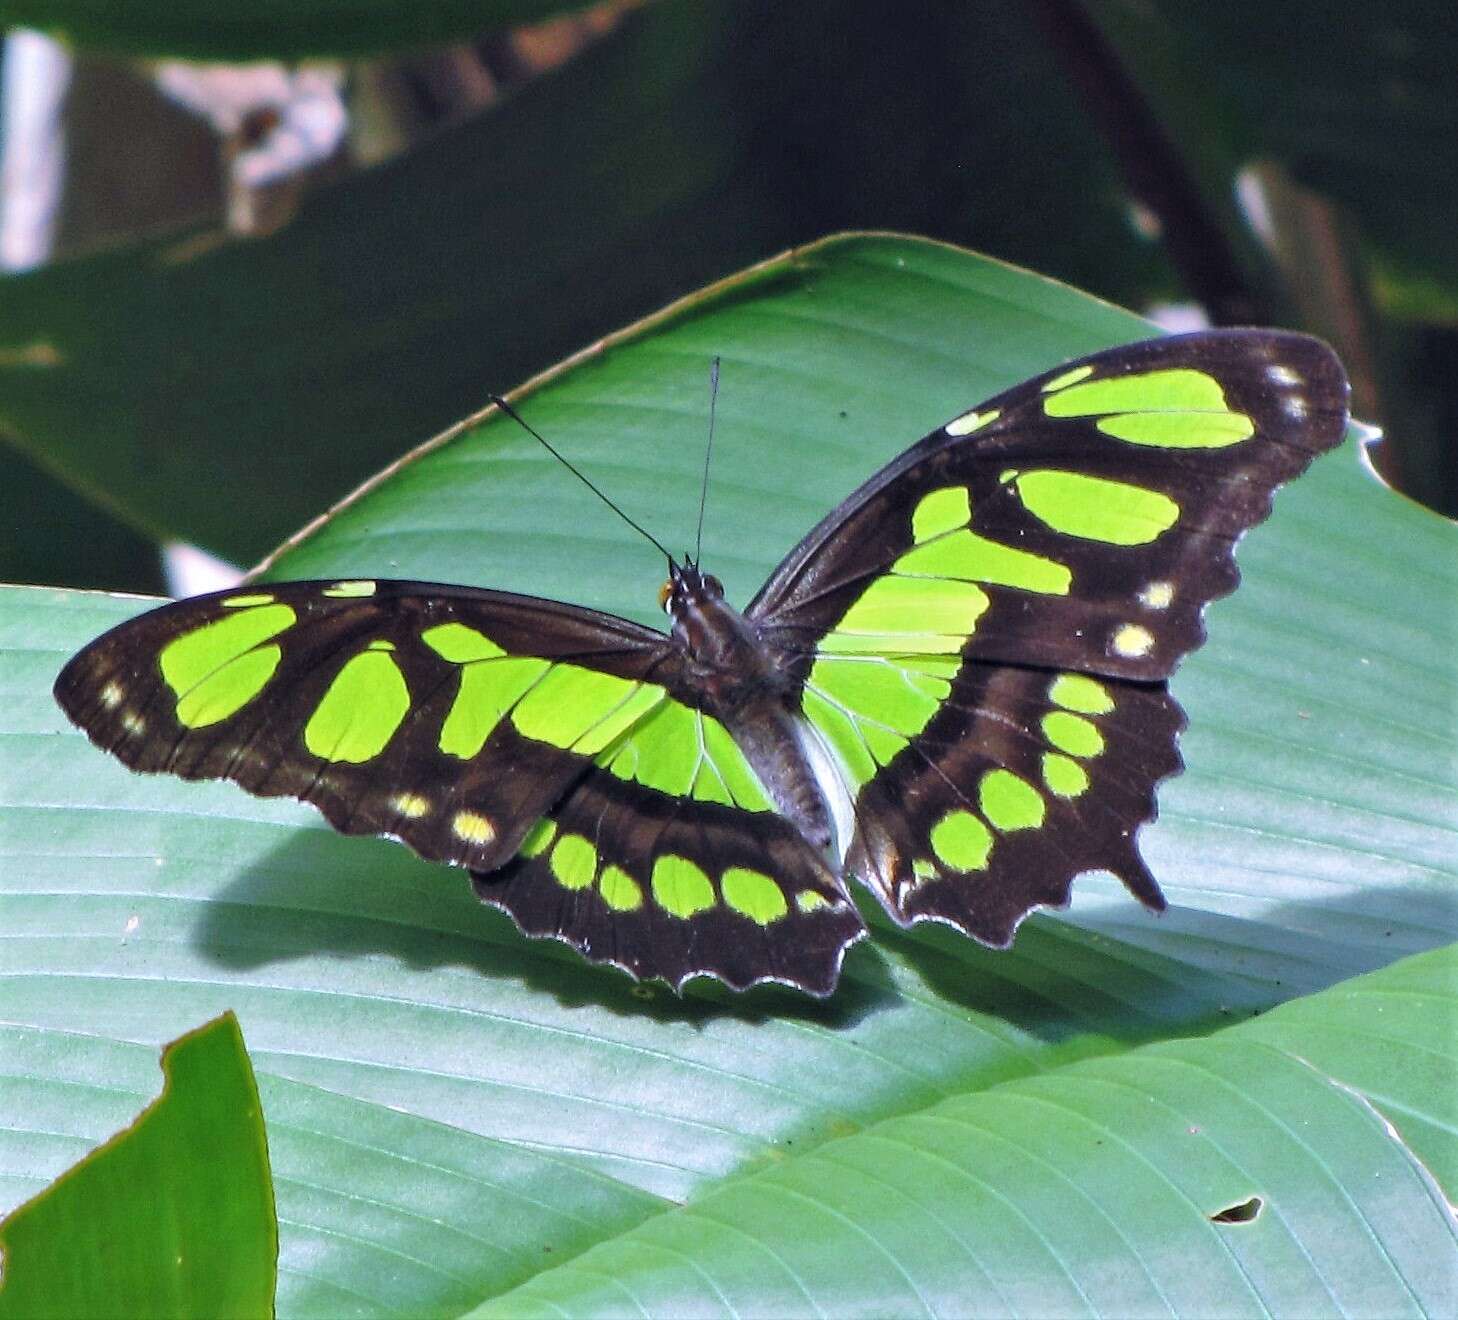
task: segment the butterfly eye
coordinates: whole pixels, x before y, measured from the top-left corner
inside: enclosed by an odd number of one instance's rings
[[[665,612],[669,612],[669,603],[672,592],[672,581],[665,581],[659,590],[658,597],[660,606]]]

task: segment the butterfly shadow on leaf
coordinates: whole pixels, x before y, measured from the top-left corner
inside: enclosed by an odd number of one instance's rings
[[[881,952],[864,940],[850,951],[847,971],[834,995],[822,1001],[778,985],[763,985],[738,994],[711,979],[699,978],[680,996],[662,982],[636,982],[616,968],[588,963],[558,940],[525,938],[505,915],[474,900],[465,871],[425,863],[387,841],[344,839],[329,830],[301,829],[215,889],[195,927],[192,944],[207,961],[243,980],[264,968],[301,960],[379,958],[395,961],[396,993],[409,994],[409,976],[446,968],[463,968],[480,975],[483,996],[493,997],[503,982],[551,996],[564,1008],[598,1007],[625,1016],[701,1024],[728,1017],[747,1022],[794,1018],[833,1030],[851,1027],[866,1017],[893,1005],[898,997]]]

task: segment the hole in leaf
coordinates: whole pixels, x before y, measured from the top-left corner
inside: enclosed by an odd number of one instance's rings
[[[1255,1220],[1263,1208],[1263,1199],[1258,1196],[1254,1196],[1245,1201],[1234,1204],[1210,1216],[1212,1222],[1226,1224],[1248,1223]]]

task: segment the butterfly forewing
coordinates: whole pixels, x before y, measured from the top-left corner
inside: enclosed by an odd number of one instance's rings
[[[775,642],[809,657],[832,629],[873,635],[875,618],[967,620],[962,636],[968,656],[1150,680],[1166,679],[1181,656],[1203,641],[1202,608],[1238,583],[1232,548],[1242,532],[1269,515],[1272,491],[1341,439],[1346,421],[1346,378],[1330,349],[1306,336],[1270,331],[1214,331],[1129,345],[1058,368],[977,406],[926,437],[859,489],[791,553],[748,610]]]
[[[260,796],[294,796],[317,805],[337,830],[395,835],[429,859],[478,866],[496,866],[514,854],[527,829],[592,763],[592,753],[631,704],[640,710],[667,699],[665,689],[645,676],[672,674],[672,659],[663,636],[606,616],[498,593],[424,582],[283,583],[181,601],[126,622],[79,653],[57,679],[56,698],[93,740],[139,771],[166,771],[187,778],[230,778]]]

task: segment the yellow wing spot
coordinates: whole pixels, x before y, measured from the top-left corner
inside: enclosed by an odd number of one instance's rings
[[[391,801],[391,806],[400,815],[410,819],[418,819],[428,814],[430,807],[429,801],[421,795],[410,793],[397,794]]]
[[[1111,647],[1115,654],[1127,658],[1140,658],[1147,655],[1153,648],[1154,636],[1147,628],[1133,624],[1125,624],[1115,631],[1111,640]]]
[[[946,434],[953,437],[962,437],[981,429],[997,419],[1000,415],[1000,410],[992,409],[985,413],[979,413],[975,410],[969,411],[946,425],[945,430]]]
[[[145,720],[139,715],[133,712],[129,712],[121,720],[123,728],[128,732],[139,736],[145,731],[146,725]]]
[[[823,895],[816,891],[808,889],[797,891],[795,898],[796,907],[803,915],[828,907],[830,903]]]
[[[1147,609],[1164,610],[1172,603],[1175,593],[1173,584],[1167,581],[1155,581],[1147,584],[1138,594],[1138,599]]]
[[[378,584],[373,580],[347,580],[338,582],[323,590],[322,594],[327,597],[340,598],[360,598],[374,595]]]
[[[478,844],[489,844],[496,836],[495,827],[488,818],[478,813],[469,811],[460,811],[453,817],[452,830],[455,835],[465,841]]]
[[[265,593],[257,593],[228,597],[221,602],[223,606],[229,608],[239,608],[273,604],[275,596]]]
[[[99,697],[101,704],[108,709],[114,709],[121,704],[124,698],[124,691],[120,684],[110,681],[101,690]]]

